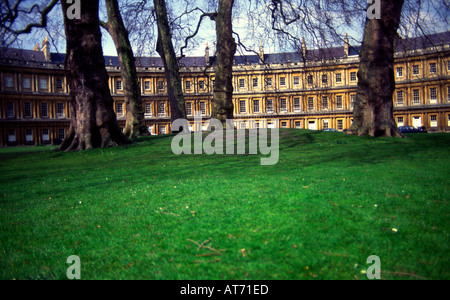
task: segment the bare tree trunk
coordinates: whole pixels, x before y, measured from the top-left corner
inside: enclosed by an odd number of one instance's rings
[[[232,9],[234,4],[234,0],[219,0],[219,7],[216,19],[216,37],[217,41],[216,58],[215,83],[213,101],[213,107],[212,118],[215,118],[219,120],[224,124],[226,123],[226,119],[233,119],[233,83],[232,85],[233,72],[232,72],[234,56],[236,52],[236,44],[232,34]]]
[[[99,0],[83,1],[81,13],[81,19],[69,19],[66,14],[69,6],[65,1],[61,1],[63,11],[67,44],[67,52],[65,62],[65,70],[70,86],[71,108],[71,124],[68,135],[58,149],[67,151],[88,149],[129,143],[128,139],[122,134],[113,109],[113,102],[108,85],[108,75],[106,71],[101,42],[101,34],[99,24]]]
[[[393,93],[395,89],[395,80],[393,67],[394,61],[394,44],[395,40],[398,36],[397,31],[399,24],[404,0],[381,0],[381,19],[367,19],[365,29],[362,48],[360,56],[361,60],[358,75],[358,82],[357,93],[354,111],[354,119],[353,124],[347,133],[361,136],[368,135],[375,137],[404,137],[399,131],[393,116]]]
[[[184,98],[178,62],[175,53],[171,38],[172,37],[168,20],[167,10],[165,0],[154,0],[154,4],[158,27],[158,32],[157,51],[161,56],[164,66],[167,85],[167,89],[171,112],[171,118],[172,122],[177,119],[181,119],[186,117]]]
[[[114,42],[118,55],[121,71],[122,78],[124,85],[124,91],[126,107],[126,124],[124,132],[125,136],[131,139],[139,136],[148,134],[147,127],[145,122],[142,99],[140,89],[133,51],[129,40],[128,33],[126,29],[121,15],[119,9],[118,0],[105,0],[107,10],[108,20],[107,22],[101,24],[110,34]]]

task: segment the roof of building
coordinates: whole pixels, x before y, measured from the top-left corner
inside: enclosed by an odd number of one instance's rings
[[[344,45],[340,47],[313,49],[307,50],[305,57],[299,52],[264,54],[264,63],[269,64],[300,63],[310,61],[319,61],[346,58]],[[27,50],[8,48],[10,49],[0,49],[0,61],[6,61],[10,63],[14,63],[25,62],[41,64],[53,64],[64,65],[65,54],[59,53],[51,53],[51,61],[47,61],[42,51]],[[450,44],[450,31],[424,36],[399,40],[396,44],[396,52],[403,52],[420,49],[424,49],[435,46]],[[162,68],[163,64],[160,57],[136,57],[136,66],[144,68]],[[193,57],[183,57],[180,61],[180,66],[189,68],[198,67],[207,67],[205,56]],[[235,55],[234,65],[251,65],[260,63],[259,56],[255,54],[251,55]],[[108,67],[119,67],[119,61],[117,56],[105,56],[105,65]],[[358,56],[361,47],[349,46],[349,51],[348,56]],[[215,56],[210,56],[210,65],[215,65]]]

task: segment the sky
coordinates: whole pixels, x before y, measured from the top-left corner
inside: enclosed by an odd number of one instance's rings
[[[268,39],[263,29],[264,26],[270,25],[270,13],[266,7],[261,5],[257,6],[252,6],[256,1],[238,0],[234,10],[234,15],[233,28],[239,36],[242,42],[249,48],[259,52],[259,45],[262,40],[265,53],[272,53],[293,50],[288,48],[279,48],[282,41],[274,39]],[[33,49],[36,44],[42,42],[46,36],[50,37],[52,52],[65,53],[65,42],[61,8],[58,5],[49,17],[49,30],[34,30],[32,34],[20,37],[20,40],[13,46],[26,49]],[[215,39],[215,23],[207,18],[205,18],[197,37],[190,43],[184,54],[191,56],[203,56],[205,53],[205,49],[207,42],[209,44],[211,55],[214,55]],[[343,39],[345,33],[349,33],[350,43],[356,45],[360,43],[362,39],[362,28],[351,29],[344,27],[336,27],[340,37]],[[198,15],[190,18],[186,17],[183,22],[180,30],[176,35],[180,32],[185,36],[192,33],[196,29]],[[114,44],[108,33],[104,30],[102,30],[104,54],[108,56],[116,56],[117,54]],[[166,0],[171,3],[169,9],[172,9],[176,15],[184,10],[184,0]],[[259,21],[248,17],[252,13],[268,16]],[[175,42],[175,48],[178,55],[182,46],[180,42]],[[207,0],[200,0],[194,4],[204,8],[208,6],[202,2]],[[439,31],[449,30],[448,25],[442,27]],[[29,5],[36,1],[25,0],[25,4]],[[242,48],[238,50],[238,54],[242,54],[246,51]],[[150,47],[155,48],[151,41],[142,42],[149,43]],[[336,42],[342,44],[335,44],[332,46],[340,46],[344,43],[341,41]],[[158,56],[157,52],[153,51],[152,56]],[[295,33],[295,28],[291,26],[291,30]],[[296,33],[299,39],[302,33]],[[311,45],[307,45],[310,49],[315,47]],[[431,3],[438,0],[427,0]],[[105,18],[103,13],[100,18]],[[119,2],[126,0],[119,0]]]

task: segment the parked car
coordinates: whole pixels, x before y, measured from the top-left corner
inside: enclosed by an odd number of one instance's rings
[[[327,129],[323,129],[322,131],[327,132],[337,132],[337,130],[333,128],[325,128]]]
[[[399,129],[401,133],[418,133],[419,131],[419,129],[412,126],[401,126],[397,128]]]
[[[419,132],[422,133],[427,133],[427,130],[425,126],[422,126],[418,128]]]

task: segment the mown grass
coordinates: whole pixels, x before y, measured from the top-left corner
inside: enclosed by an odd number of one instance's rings
[[[261,155],[173,155],[170,147],[173,136],[142,138],[136,145],[63,154],[48,147],[0,149],[0,279],[66,279],[67,257],[74,255],[80,256],[82,279],[310,279],[367,279],[365,272],[370,265],[366,261],[369,255],[377,255],[381,258],[382,279],[449,279],[449,174],[450,134],[410,135],[408,139],[375,139],[346,136],[341,134],[295,130],[281,130],[280,159],[276,166],[260,166]]]

